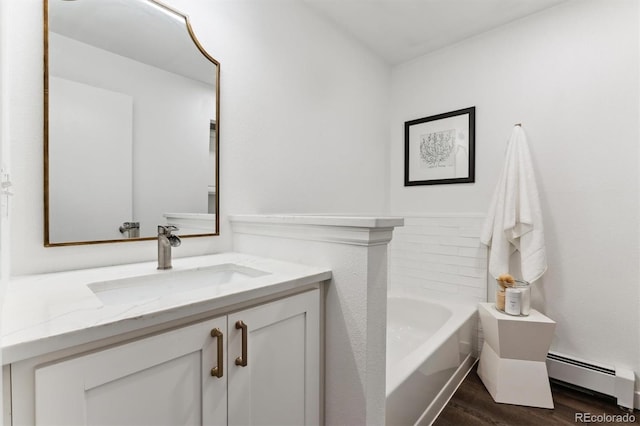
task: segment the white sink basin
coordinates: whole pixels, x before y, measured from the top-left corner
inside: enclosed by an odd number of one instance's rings
[[[234,264],[222,264],[213,266],[183,270],[173,270],[163,271],[148,275],[107,281],[95,282],[88,285],[92,292],[106,305],[112,305],[132,302],[130,301],[142,302],[164,296],[207,287],[213,287],[225,284],[242,282],[250,279],[268,274],[268,272]]]

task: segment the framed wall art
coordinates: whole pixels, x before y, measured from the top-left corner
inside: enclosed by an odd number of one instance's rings
[[[405,165],[404,186],[465,183],[471,183],[475,181],[475,107],[471,107],[405,122]]]

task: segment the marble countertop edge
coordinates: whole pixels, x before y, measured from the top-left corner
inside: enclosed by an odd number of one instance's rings
[[[154,299],[111,306],[104,305],[86,285],[97,281],[163,274],[149,269],[153,262],[19,277],[9,283],[5,300],[2,325],[2,364],[12,363],[47,353],[97,341],[176,321],[209,313],[213,316],[231,306],[293,290],[331,279],[331,269],[304,265],[235,253],[222,254],[174,259],[174,267],[179,270],[231,263],[268,272],[268,274],[240,282],[208,287],[167,295]]]

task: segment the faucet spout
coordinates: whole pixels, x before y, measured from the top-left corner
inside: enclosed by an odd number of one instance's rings
[[[162,270],[171,269],[172,267],[172,262],[171,247],[177,247],[181,244],[181,240],[179,236],[172,234],[173,231],[179,231],[177,227],[171,225],[165,226],[159,225],[157,229],[158,229],[158,269]]]

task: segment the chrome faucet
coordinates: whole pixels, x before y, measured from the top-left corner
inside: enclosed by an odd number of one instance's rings
[[[139,237],[140,227],[140,223],[138,222],[124,222],[119,228],[120,233],[121,233],[127,238],[137,238]]]
[[[170,225],[166,226],[159,225],[158,228],[158,269],[164,270],[165,269],[172,269],[172,264],[171,247],[178,247],[181,243],[181,239],[176,235],[171,234],[174,231],[180,230],[175,226]]]

